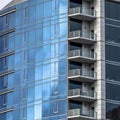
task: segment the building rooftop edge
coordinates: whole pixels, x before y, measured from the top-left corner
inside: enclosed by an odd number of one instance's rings
[[[2,10],[3,10],[16,5],[26,1],[29,1],[27,0],[13,0],[6,5],[6,6],[1,9]]]

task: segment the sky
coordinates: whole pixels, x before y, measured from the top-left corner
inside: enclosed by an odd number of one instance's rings
[[[0,10],[10,2],[13,0],[0,0]]]

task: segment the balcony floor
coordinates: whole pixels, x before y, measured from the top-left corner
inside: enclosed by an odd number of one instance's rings
[[[97,18],[91,15],[88,15],[80,13],[75,13],[77,14],[69,14],[68,16],[71,18],[79,20],[90,21],[95,20],[93,19]]]
[[[80,95],[77,95],[73,96],[68,96],[69,101],[70,100],[78,101],[82,102],[81,101],[91,102],[95,101],[95,98],[87,96]]]
[[[97,79],[93,78],[79,75],[74,75],[76,76],[68,76],[68,79],[71,80],[77,81],[80,82],[87,82],[92,83]]]
[[[84,44],[86,44],[90,45],[95,43],[96,41],[92,39],[80,37],[74,37],[72,38],[68,38],[69,41],[72,42]]]
[[[82,56],[75,56],[71,57],[68,57],[68,61],[69,60],[76,62],[89,63],[93,63],[97,60],[96,59]]]
[[[68,117],[68,120],[96,120],[96,118],[89,117],[85,116],[81,116],[77,115],[79,116],[72,116]]]

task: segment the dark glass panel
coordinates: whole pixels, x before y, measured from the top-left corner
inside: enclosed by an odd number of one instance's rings
[[[120,13],[119,15],[120,11],[120,3],[118,2],[113,1],[109,0],[106,0],[105,5],[105,16],[108,18],[117,19],[115,20],[120,20]]]
[[[74,19],[70,19],[69,26],[70,24],[70,31],[82,30],[82,21]]]
[[[120,83],[120,66],[113,65],[109,64],[106,64],[106,79],[108,80],[119,81]],[[111,75],[111,73],[112,73],[112,74]]]
[[[120,52],[120,47],[109,45],[107,45],[105,46],[106,50],[106,60],[118,62],[120,62],[120,57],[119,50]]]
[[[70,81],[69,84],[69,89],[82,89],[82,83],[80,82],[74,81]]]
[[[82,107],[82,102],[73,101],[69,101],[69,109],[83,108]]]
[[[82,64],[78,62],[76,62],[70,61],[69,67],[70,71],[72,69],[81,69],[82,68]]]
[[[106,118],[112,120],[120,120],[120,105],[110,103],[106,103]]]
[[[82,4],[82,0],[70,0],[70,8],[77,7],[81,6]]]
[[[106,86],[106,98],[109,99],[120,101],[120,86],[118,85],[107,83]]]
[[[120,33],[119,35],[120,31],[120,27],[118,27],[106,25],[105,28],[105,40],[113,43],[119,43],[120,45]]]
[[[82,49],[82,45],[77,43],[70,42],[70,44],[69,49],[72,50],[78,50]]]

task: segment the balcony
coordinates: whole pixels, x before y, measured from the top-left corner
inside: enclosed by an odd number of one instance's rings
[[[97,76],[96,72],[92,71],[87,70],[89,71],[85,71],[81,69],[72,69],[74,70],[69,70],[68,75],[68,79],[71,80],[83,82],[91,82],[91,83],[95,81],[97,77]]]
[[[80,20],[91,21],[95,19],[96,17],[96,11],[92,9],[87,9],[80,7],[76,7],[74,8],[70,8],[69,11],[69,15],[67,15],[71,18]]]
[[[73,31],[69,33],[68,39],[69,41],[83,44],[90,44],[88,45],[93,44],[96,42],[96,38],[97,38],[96,34],[89,32],[77,31]]]
[[[74,109],[68,110],[68,120],[81,120],[79,119],[84,120],[96,120],[97,118],[97,113],[96,112],[92,110],[88,110],[86,111],[82,109],[81,109],[77,108],[79,109]]]
[[[70,51],[69,51],[68,55],[68,59],[73,61],[78,62],[90,63],[94,63],[96,60],[96,58],[97,54],[93,52],[88,52],[90,51],[86,52],[82,50],[72,50]]]
[[[71,89],[73,90],[69,90],[68,95],[68,99],[76,101],[82,101],[91,102],[95,100],[96,100],[97,93],[91,90],[92,91],[84,91],[80,89]]]

